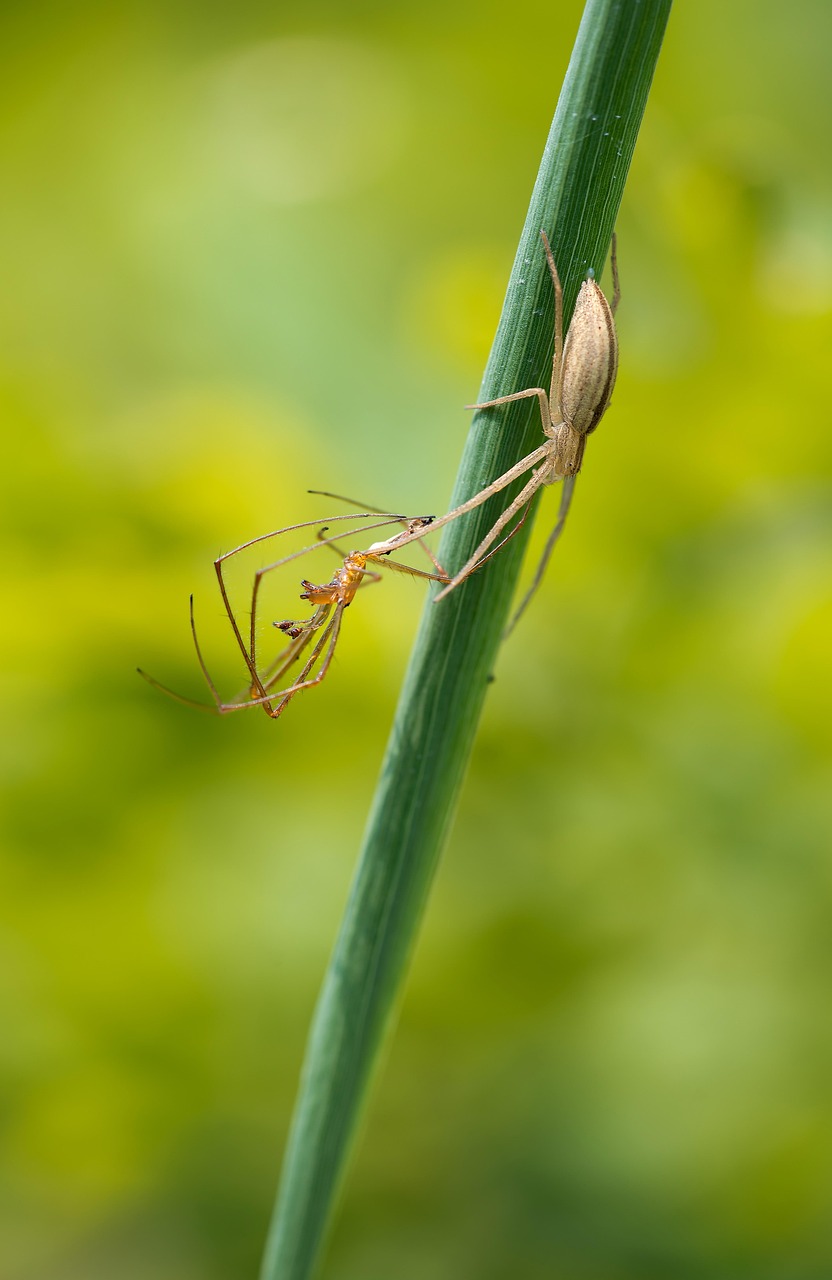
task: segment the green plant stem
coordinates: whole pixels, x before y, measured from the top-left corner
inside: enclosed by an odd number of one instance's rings
[[[532,521],[485,567],[438,605],[428,602],[406,677],[368,824],[358,870],[314,1018],[279,1193],[262,1267],[262,1280],[307,1280],[318,1258],[383,1035],[400,992],[428,892],[471,751],[491,669],[503,631]],[[553,344],[553,298],[539,233],[548,230],[564,287],[564,321],[568,324],[581,281],[590,269],[601,275],[672,0],[588,0],[526,218],[501,318],[481,390],[481,401],[533,385],[548,386]],[[537,445],[541,438],[538,401],[524,400],[475,417],[462,458],[452,506],[467,500]],[[446,528],[439,553],[442,564],[462,565],[515,492],[516,486]]]

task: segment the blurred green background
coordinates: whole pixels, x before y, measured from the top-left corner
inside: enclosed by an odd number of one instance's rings
[[[307,17],[288,6],[151,3],[4,5],[0,11],[0,208],[4,777],[2,865],[0,1267],[4,1280],[241,1280],[256,1274],[311,1010],[339,919],[424,589],[391,576],[351,610],[332,675],[275,724],[254,710],[218,721],[163,699],[133,674],[137,662],[189,695],[203,697],[186,623],[192,589],[211,669],[229,696],[244,682],[214,590],[212,558],[254,534],[334,509],[304,492],[315,485],[416,514],[445,509],[539,158],[580,14],[580,4],[316,5]],[[832,1274],[832,886],[830,875],[832,585],[829,402],[832,278],[829,68],[832,14],[825,0],[702,2],[676,5],[619,221],[621,371],[613,407],[590,445],[567,532],[534,606],[505,648],[401,1013],[322,1271],[326,1280],[818,1278]],[[297,565],[271,618],[297,613]],[[535,541],[542,542],[557,504],[550,495]]]

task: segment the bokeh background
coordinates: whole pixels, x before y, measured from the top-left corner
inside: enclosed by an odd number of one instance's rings
[[[473,4],[268,6],[76,2],[0,9],[0,410],[2,421],[4,800],[0,959],[0,1270],[5,1280],[241,1280],[256,1273],[311,1011],[342,909],[424,589],[392,577],[353,608],[331,677],[274,724],[256,711],[216,720],[164,699],[135,676],[137,662],[190,696],[203,697],[186,623],[192,589],[210,663],[225,694],[243,682],[213,584],[212,557],[261,531],[334,510],[305,490],[325,487],[410,513],[445,510],[523,216],[581,10],[578,3]],[[619,218],[621,372],[613,407],[590,445],[569,526],[538,600],[501,655],[457,821],[438,877],[398,1028],[371,1106],[322,1274],[328,1280],[819,1278],[832,1274],[832,884],[830,878],[832,593],[829,376],[832,299],[829,58],[832,12],[823,0],[677,4]],[[298,566],[270,617],[295,613]]]

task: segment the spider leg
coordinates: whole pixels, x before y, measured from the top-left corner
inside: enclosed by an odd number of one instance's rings
[[[354,505],[365,507],[370,511],[376,510],[370,504],[358,503],[357,501],[346,496],[326,491],[309,490],[308,493],[328,497]],[[437,572],[441,576],[447,576],[443,568],[439,563],[431,549],[426,543],[420,541],[419,544],[434,566]],[[408,522],[404,520],[401,522],[406,526]]]
[[[345,606],[344,601],[339,601],[334,614],[306,663],[297,682],[289,689],[273,696],[278,704],[267,713],[274,719],[278,718],[291,700],[299,693],[321,683],[329,670],[340,633],[341,623]],[[320,669],[314,677],[306,679],[327,644],[326,652]]]
[[[550,453],[550,444],[546,442],[522,459],[481,491],[454,509],[433,521],[431,528],[438,529],[485,502],[544,459]],[[404,537],[397,545],[397,549],[422,535],[416,533],[409,537]]]
[[[576,479],[576,476],[567,476],[564,480],[557,520],[554,528],[549,536],[531,584],[503,634],[503,639],[507,638],[511,633],[541,584],[551,556],[563,530],[570,507]]]
[[[206,704],[178,693],[162,683],[138,666],[137,673],[149,684],[158,691],[175,700],[187,706],[213,714],[219,714],[219,707],[215,704]]]
[[[563,305],[562,288],[559,276],[549,241],[545,231],[541,229],[541,235],[553,284],[555,301],[555,316],[554,349],[552,372],[549,397],[550,416],[554,419],[554,412],[557,402],[557,387],[559,378],[563,347]]]
[[[197,634],[194,612],[194,598],[192,593],[189,600],[190,616],[190,624],[193,641],[199,665],[205,680],[218,711],[222,708],[223,704],[206,664],[202,653]],[[252,669],[252,675],[261,698],[266,696],[266,691],[260,682],[256,672]]]
[[[446,583],[451,580],[446,573],[430,573],[388,558],[384,554],[366,553],[366,559],[378,564],[385,568],[407,575],[424,579]],[[374,578],[379,579],[382,575],[374,574]]]
[[[203,658],[196,631],[193,604],[193,595],[190,599],[190,618],[192,635],[200,668],[213,698],[214,705],[204,704],[180,694],[166,686],[140,668],[136,669],[149,684],[161,692],[186,705],[215,714],[222,715],[234,711],[262,705],[271,713],[268,704],[275,695],[264,693],[256,698],[249,695],[238,701],[224,703],[220,698]]]
[[[322,605],[310,619],[300,623],[275,624],[283,633],[291,637],[291,642],[269,665],[264,672],[262,679],[266,690],[272,689],[290,667],[299,660],[303,652],[316,634],[324,624],[332,609],[332,601]]]
[[[519,521],[511,531],[504,537],[500,541],[496,546],[491,548],[482,558],[474,568],[478,569],[490,560],[517,534],[524,525],[527,519],[531,509],[531,503],[529,502]]]
[[[524,390],[499,397],[495,399],[471,405],[463,406],[467,409],[476,410],[498,406],[523,399],[535,396],[539,399],[543,429],[547,435],[551,435],[553,422],[551,399],[543,388],[529,388]]]
[[[220,556],[213,562],[223,604],[239,649],[251,677],[252,685],[264,695],[265,691],[260,685],[256,667],[256,627],[257,601],[262,578],[273,570],[325,545],[333,543],[337,537],[326,538],[292,553],[258,570],[253,581],[248,648],[244,640],[228,594],[223,571],[223,563],[241,552],[259,543],[288,532],[321,524],[319,519],[299,523],[255,538]],[[392,514],[384,519],[357,528],[354,533],[362,533],[380,528],[392,522],[399,522],[407,517]],[[331,521],[338,521],[371,518],[374,513],[369,512],[356,515],[336,515],[331,517]]]
[[[458,586],[479,564],[483,558],[484,554],[506,526],[523,506],[527,504],[545,481],[542,477],[545,469],[541,468],[533,473],[532,477],[513,501],[501,515],[464,566],[435,598],[434,603],[437,603]]]

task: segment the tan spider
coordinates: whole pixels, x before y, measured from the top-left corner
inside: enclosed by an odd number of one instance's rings
[[[546,231],[540,231],[555,293],[555,335],[552,373],[549,391],[537,386],[465,407],[472,409],[492,408],[527,398],[538,397],[545,442],[470,499],[432,523],[436,530],[483,503],[534,467],[533,474],[512,503],[503,512],[466,563],[435,597],[437,604],[482,564],[490,547],[541,487],[563,480],[564,486],[557,522],[547,542],[532,583],[511,622],[509,629],[516,623],[540,583],[567,516],[577,475],[581,466],[587,437],[597,426],[609,404],[618,368],[618,343],[614,317],[620,297],[615,236],[612,241],[611,264],[613,279],[613,298],[611,306],[594,278],[587,278],[581,286],[569,328],[564,340],[562,288]]]

